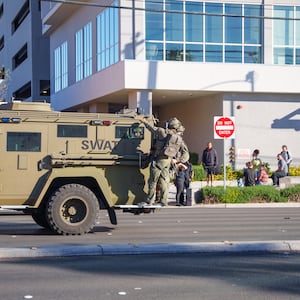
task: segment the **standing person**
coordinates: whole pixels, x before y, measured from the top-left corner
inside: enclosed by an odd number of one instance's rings
[[[210,181],[211,182],[211,186],[213,186],[213,182],[214,178],[215,170],[218,163],[218,158],[216,150],[213,147],[211,142],[208,142],[207,146],[204,150],[202,156],[202,164],[204,168],[206,173],[207,184],[208,186]]]
[[[185,206],[186,204],[184,194],[186,194],[186,199],[187,197],[187,189],[188,189],[190,185],[190,181],[191,181],[194,175],[194,171],[192,165],[188,160],[187,162],[178,164],[178,168],[176,176],[174,183],[176,187],[176,206]],[[186,190],[186,193],[183,192]]]
[[[279,178],[281,178],[287,176],[288,171],[288,167],[286,162],[283,158],[280,152],[278,155],[277,153],[278,166],[277,170],[272,174],[273,185],[275,186],[279,186]]]
[[[289,171],[290,165],[292,161],[292,157],[290,152],[288,150],[287,145],[282,145],[282,149],[281,154],[283,158],[286,162],[288,167],[288,174],[286,175],[289,175]]]
[[[246,169],[245,167],[243,176],[244,180],[244,185],[247,186],[254,186],[256,181],[256,172],[253,168],[253,165],[250,161],[246,163]]]
[[[259,159],[259,155],[260,151],[257,149],[256,148],[253,152],[252,157],[251,163],[252,163],[254,171],[256,172],[256,177],[260,176],[259,175],[260,169],[262,162],[260,158]]]

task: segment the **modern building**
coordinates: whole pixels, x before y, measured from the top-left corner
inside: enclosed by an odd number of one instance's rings
[[[236,153],[235,167],[242,168],[254,149],[260,149],[260,158],[275,168],[277,163],[276,155],[286,143],[293,155],[293,165],[300,165],[299,133],[300,125],[300,4],[298,0],[202,0],[84,0],[78,1],[42,1],[43,35],[50,38],[51,103],[56,110],[69,110],[114,112],[125,106],[149,114],[153,114],[162,121],[174,116],[178,117],[186,128],[185,139],[191,151],[201,155],[208,141],[212,141],[220,156],[220,162],[228,162],[229,147],[234,146]],[[216,116],[228,116],[234,120],[234,139],[215,139],[216,130],[214,120]]]
[[[11,1],[5,0],[0,0],[0,66],[5,75],[0,86],[0,95],[1,101],[9,101],[13,99],[24,101],[50,101],[50,90],[49,37],[42,35],[42,26],[40,5],[40,1],[18,0]]]

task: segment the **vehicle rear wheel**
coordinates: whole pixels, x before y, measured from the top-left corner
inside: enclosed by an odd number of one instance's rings
[[[79,184],[67,184],[56,190],[48,202],[46,208],[46,212],[47,221],[51,229],[59,234],[68,235],[80,235],[89,232],[94,227],[97,217],[99,209],[99,204],[95,195],[91,190],[84,186]]]

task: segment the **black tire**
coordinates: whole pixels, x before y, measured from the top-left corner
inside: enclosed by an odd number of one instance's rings
[[[52,230],[59,234],[68,235],[80,235],[89,232],[95,225],[99,209],[99,204],[95,195],[91,190],[84,186],[79,184],[67,184],[56,190],[48,202],[46,208],[46,215],[48,224]]]
[[[49,229],[50,229],[50,227],[46,217],[45,211],[35,211],[31,214],[33,221],[34,219],[35,223],[44,228]]]

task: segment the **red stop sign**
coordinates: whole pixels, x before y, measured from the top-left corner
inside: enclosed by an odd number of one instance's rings
[[[216,119],[215,117],[215,122],[214,126],[215,134],[217,138],[227,138],[232,137],[233,133],[234,135],[235,127],[233,118],[227,117],[217,117]]]

